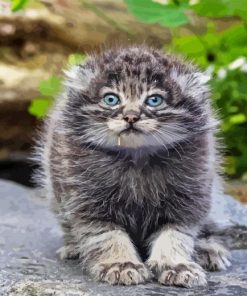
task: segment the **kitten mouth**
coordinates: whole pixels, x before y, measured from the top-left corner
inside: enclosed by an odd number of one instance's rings
[[[124,130],[120,132],[119,136],[123,134],[127,134],[134,133],[132,134],[137,133],[141,133],[141,130],[138,129],[132,126],[130,126]]]

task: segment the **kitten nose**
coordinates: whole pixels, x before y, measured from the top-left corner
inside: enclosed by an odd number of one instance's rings
[[[134,123],[138,121],[140,119],[140,115],[136,112],[132,111],[129,111],[129,112],[125,114],[123,118],[126,122],[130,123]]]

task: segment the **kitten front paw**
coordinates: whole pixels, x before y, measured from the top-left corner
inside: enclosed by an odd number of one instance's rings
[[[206,275],[202,268],[198,264],[191,262],[178,264],[173,266],[165,264],[160,264],[160,262],[155,261],[150,261],[146,263],[150,269],[159,283],[168,286],[176,286],[189,288],[199,286],[204,286],[207,284]]]
[[[103,263],[95,265],[91,271],[91,273],[95,276],[96,280],[109,283],[109,284],[114,285],[120,284],[121,285],[134,285],[147,282],[150,277],[150,273],[144,264],[140,263],[124,262],[114,262],[112,263]]]
[[[230,255],[229,251],[225,249],[222,245],[218,244],[215,244],[206,249],[198,251],[197,258],[197,262],[204,268],[209,271],[217,271],[226,270],[231,264],[229,260],[230,256]]]

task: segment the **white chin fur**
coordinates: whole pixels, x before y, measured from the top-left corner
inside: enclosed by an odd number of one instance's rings
[[[142,133],[124,133],[122,134],[121,134],[118,140],[118,146],[123,147],[130,148],[134,148],[149,147],[159,149],[163,146],[163,148],[166,144],[160,142],[162,141],[157,141],[157,138],[153,137],[153,135],[149,135]]]
[[[121,135],[117,142],[119,147],[120,146],[128,148],[132,148],[149,147],[159,149],[163,148],[166,149],[172,146],[176,143],[183,141],[185,138],[185,136],[183,137],[179,135],[173,135],[173,137],[168,136],[170,137],[164,135],[162,138],[158,138],[157,135],[153,134],[148,134],[150,135],[139,133],[128,133],[124,134],[121,134]]]
[[[99,136],[91,135],[89,139],[91,143],[92,141],[95,145],[100,146],[111,148],[117,147],[122,148],[129,148],[133,149],[144,148],[151,148],[152,151],[157,150],[163,149],[167,150],[170,147],[175,145],[173,144],[183,141],[186,137],[186,133],[183,135],[178,134],[168,135],[164,134],[161,136],[155,132],[151,133],[133,132],[115,132],[109,131]]]
[[[142,146],[147,146],[146,139],[145,140],[146,136],[145,135],[140,133],[141,134],[135,133],[130,133],[126,134],[121,134],[118,141],[118,145],[124,147],[135,148],[144,147]],[[154,147],[155,143],[153,143],[153,145]],[[151,144],[152,146],[152,143],[150,143]]]

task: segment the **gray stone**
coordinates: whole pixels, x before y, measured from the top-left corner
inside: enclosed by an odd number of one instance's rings
[[[247,295],[247,250],[233,250],[232,268],[225,272],[210,273],[208,287],[201,289],[187,289],[166,287],[153,283],[143,285],[127,287],[120,287],[94,283],[91,279],[82,274],[78,261],[62,261],[56,256],[56,251],[62,244],[62,235],[55,219],[48,209],[44,198],[38,197],[37,191],[31,190],[13,183],[0,180],[0,295],[21,296],[32,296],[37,295],[48,296],[52,295],[71,296],[109,296],[114,295],[129,296],[133,295],[137,296],[146,295],[154,296],[163,295],[182,295],[186,296],[213,295]],[[229,217],[231,221],[240,222],[246,225],[242,216],[246,208],[230,197],[227,197],[224,205],[220,204],[220,216],[215,207],[215,216]],[[239,234],[241,234],[241,228],[246,235],[245,228],[238,224]],[[240,241],[246,245],[246,236],[242,236]],[[237,246],[241,247],[241,243]]]
[[[247,226],[247,204],[241,204],[240,202],[228,195],[225,195],[223,199],[219,196],[215,196],[213,200],[212,208],[211,210],[211,214],[214,218],[215,221],[216,219],[219,223],[233,225],[238,225]]]

